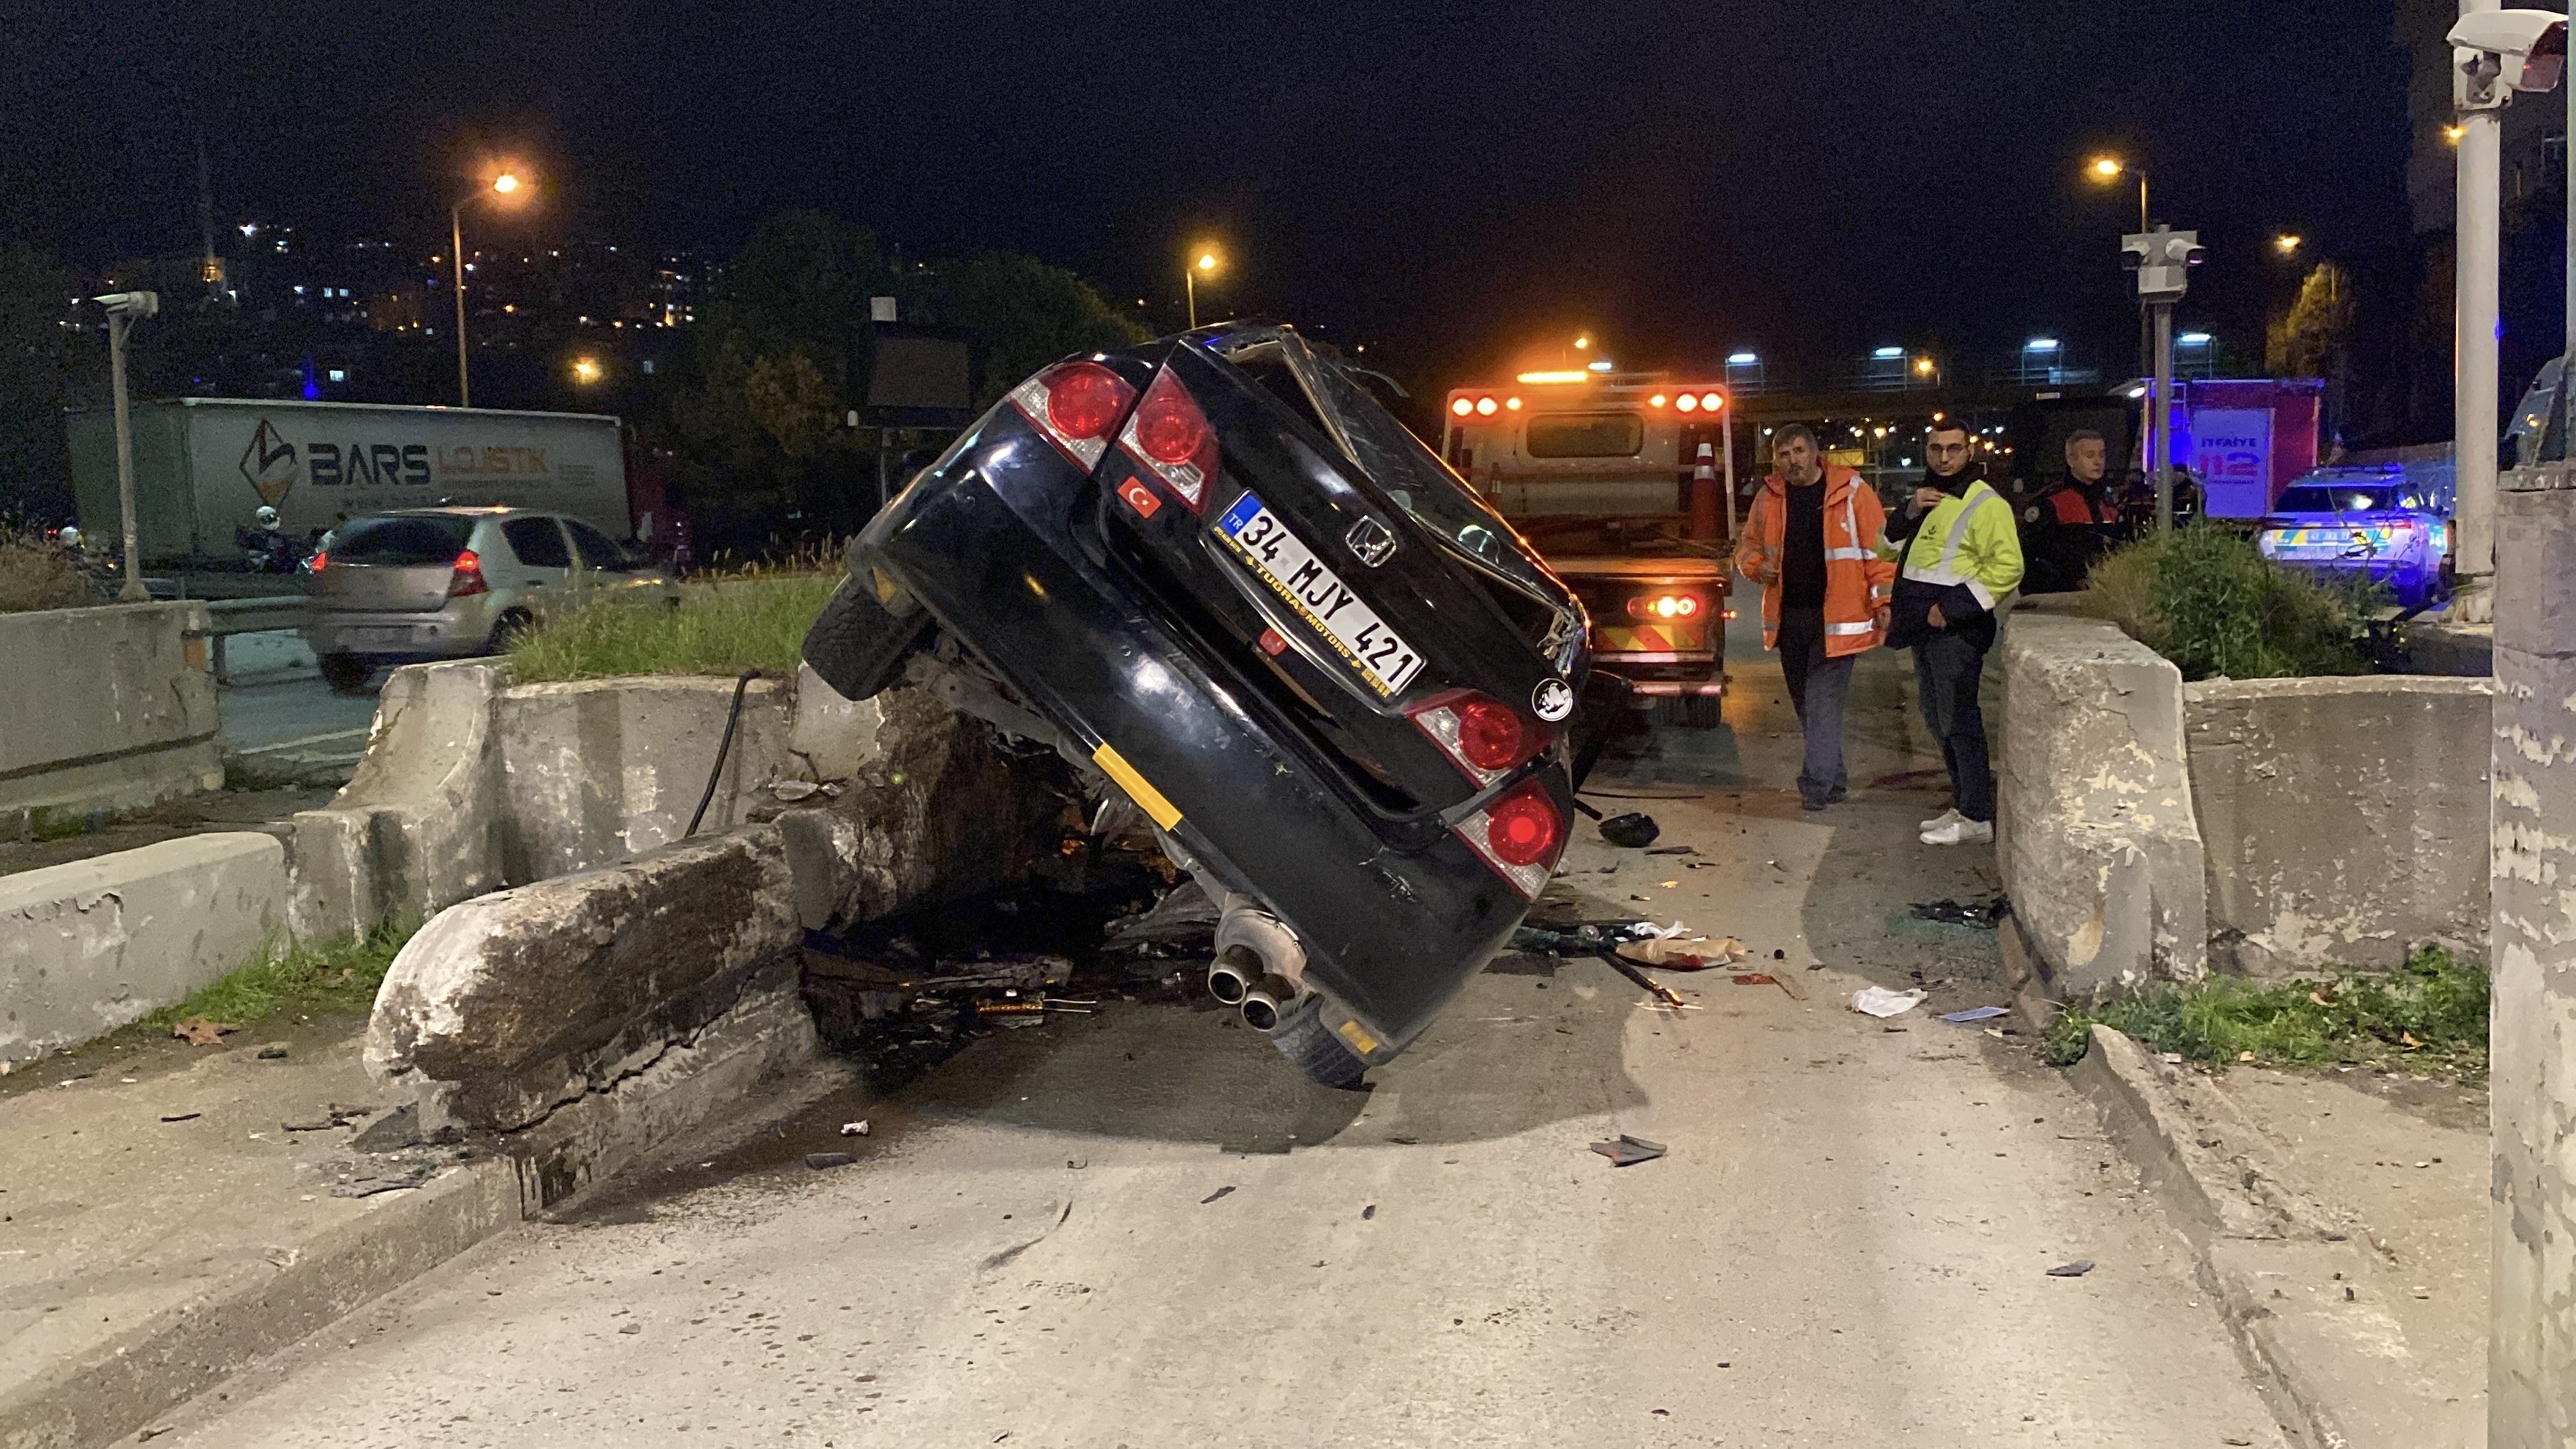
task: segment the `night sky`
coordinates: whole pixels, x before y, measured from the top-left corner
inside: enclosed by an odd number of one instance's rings
[[[2261,298],[2280,277],[2263,239],[2290,226],[2324,254],[2359,258],[2405,237],[2406,69],[2386,0],[2122,0],[2118,3],[1285,4],[1168,3],[827,5],[804,0],[693,6],[558,3],[54,5],[9,0],[0,25],[0,235],[87,264],[196,247],[194,133],[208,135],[219,222],[259,218],[346,236],[432,237],[457,176],[478,149],[534,156],[554,189],[531,230],[723,254],[777,207],[813,206],[865,225],[915,254],[979,245],[1021,249],[1089,275],[1123,303],[1176,301],[1182,246],[1201,233],[1222,239],[1235,266],[1210,299],[1314,326],[1434,389],[1506,364],[1526,345],[1592,328],[1622,363],[1705,367],[1740,345],[1823,376],[1876,344],[1939,338],[1991,362],[2036,332],[2065,336],[2081,361],[2125,365],[2136,337],[2114,235],[2134,224],[2134,192],[2087,186],[2079,163],[2109,145],[2147,161],[2161,218],[2201,228],[2212,252],[2183,318],[2260,357]]]

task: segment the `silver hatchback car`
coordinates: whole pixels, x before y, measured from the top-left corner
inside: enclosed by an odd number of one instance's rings
[[[608,598],[678,603],[678,584],[667,571],[579,519],[548,512],[494,506],[408,509],[352,519],[336,528],[311,563],[311,618],[303,630],[327,683],[342,692],[360,688],[375,669],[386,664],[500,653],[513,637],[548,618]]]

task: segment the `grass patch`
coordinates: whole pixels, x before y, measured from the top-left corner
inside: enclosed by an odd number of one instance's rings
[[[392,960],[417,927],[402,925],[382,927],[360,939],[325,947],[302,946],[261,959],[197,990],[183,1001],[145,1017],[135,1028],[150,1036],[167,1036],[179,1021],[199,1017],[228,1025],[248,1027],[279,1015],[368,1010]]]
[[[677,608],[657,603],[599,603],[522,635],[508,653],[515,681],[523,683],[659,674],[732,676],[751,668],[778,680],[794,678],[805,634],[839,582],[838,573],[753,574],[689,586]]]
[[[0,530],[0,613],[25,612],[77,606],[101,602],[93,597],[85,577],[60,549],[37,535],[12,536]]]
[[[2079,608],[2114,624],[2177,665],[2186,680],[2352,675],[2370,672],[2371,665],[2359,645],[2384,591],[2364,578],[2335,581],[2275,563],[2263,556],[2250,540],[2205,523],[2136,542],[2109,555],[2095,567]]]
[[[2220,1068],[2240,1064],[2287,1068],[2339,1065],[2367,1066],[2479,1081],[2487,1074],[2490,982],[2482,963],[2461,963],[2445,948],[2425,945],[2394,973],[2344,973],[2329,981],[2300,980],[2272,986],[2219,976],[2187,987],[2157,987],[2091,1014],[2070,1009],[2059,1016],[2044,1040],[2044,1054],[2054,1065],[2073,1065],[2086,1051],[2089,1028],[2097,1021],[2126,1033],[2151,1050]]]

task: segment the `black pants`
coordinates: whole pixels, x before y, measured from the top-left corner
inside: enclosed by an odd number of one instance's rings
[[[1838,798],[1848,787],[1843,751],[1843,715],[1855,661],[1854,656],[1827,657],[1827,636],[1822,609],[1783,609],[1776,638],[1785,680],[1805,738],[1802,770],[1797,783],[1803,798],[1814,804]]]
[[[1914,648],[1922,712],[1931,733],[1940,741],[1953,786],[1955,808],[1971,821],[1990,822],[1994,819],[1994,788],[1979,695],[1986,649],[1953,630],[1936,630]]]

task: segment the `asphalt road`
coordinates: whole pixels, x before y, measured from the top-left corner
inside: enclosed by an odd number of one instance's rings
[[[227,665],[233,684],[218,693],[224,741],[235,750],[264,750],[301,741],[352,742],[349,753],[354,754],[371,722],[384,673],[379,672],[361,693],[344,695],[333,692],[319,679],[312,653],[299,636],[289,631],[238,635],[227,641]]]
[[[1615,851],[1585,828],[1560,880],[1599,915],[1646,913],[1740,936],[1793,988],[1681,976],[1695,1009],[1668,1015],[1598,965],[1503,961],[1366,1094],[1313,1090],[1223,1014],[1140,1004],[986,1040],[890,1100],[826,1099],[738,1148],[635,1178],[567,1219],[506,1234],[167,1419],[170,1446],[679,1444],[832,1446],[1991,1445],[2284,1445],[2170,1231],[2104,1140],[2095,1113],[2020,1040],[1930,1014],[1994,1001],[1991,934],[1912,921],[1908,903],[1992,889],[1991,852],[1919,847],[1911,822],[1938,812],[1937,760],[1907,717],[1901,659],[1870,660],[1855,709],[1855,798],[1821,817],[1802,817],[1789,790],[1796,740],[1773,666],[1740,653],[1729,730],[1661,737],[1596,796],[1633,795],[1692,856]],[[1844,1008],[1859,986],[1914,984],[1935,983],[1931,1006],[1887,1025]],[[1624,1131],[1669,1145],[1663,1159],[1618,1169],[1585,1146]],[[801,1152],[854,1146],[856,1166],[812,1172]],[[863,1115],[875,1134],[841,1139],[836,1124]]]

